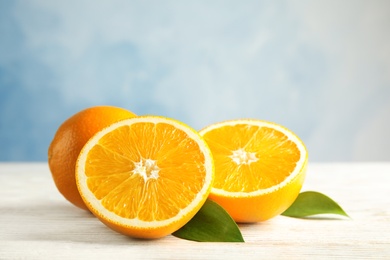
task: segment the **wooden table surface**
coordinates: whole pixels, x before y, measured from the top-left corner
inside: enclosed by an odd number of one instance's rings
[[[55,186],[46,163],[0,163],[0,259],[177,259],[333,259],[337,258],[350,259],[390,259],[390,162],[386,163],[309,163],[306,181],[302,191],[311,190],[322,192],[337,201],[352,218],[346,218],[298,219],[280,216],[263,223],[239,225],[246,243],[204,243],[188,241],[169,236],[156,240],[136,240],[110,230],[89,213],[73,206],[60,195]]]

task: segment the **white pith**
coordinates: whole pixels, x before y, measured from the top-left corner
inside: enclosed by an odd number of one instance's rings
[[[237,165],[241,165],[250,164],[259,160],[259,159],[256,155],[256,153],[250,152],[245,151],[243,148],[240,148],[232,152],[232,154],[230,157]]]
[[[134,170],[132,172],[139,175],[143,178],[145,182],[149,180],[150,179],[157,179],[159,176],[159,174],[158,174],[160,170],[158,166],[156,161],[151,159],[143,159],[143,158],[138,162],[134,162],[134,166],[135,166]]]

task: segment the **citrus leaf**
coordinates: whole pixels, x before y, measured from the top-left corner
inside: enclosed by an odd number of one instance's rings
[[[321,193],[313,191],[307,191],[299,194],[297,198],[294,202],[286,211],[282,213],[282,215],[292,217],[299,218],[303,218],[309,216],[321,214],[335,214],[344,216],[349,217],[345,211],[333,200],[327,196]]]
[[[177,237],[183,239],[201,242],[244,242],[242,235],[236,223],[226,211],[218,204],[208,199],[195,216],[185,225],[183,227],[172,234]]]

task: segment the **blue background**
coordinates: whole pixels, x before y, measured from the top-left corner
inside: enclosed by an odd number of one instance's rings
[[[48,145],[61,122],[83,108],[102,104],[124,107],[138,114],[156,114],[178,119],[197,129],[222,120],[240,118],[255,118],[269,120],[286,126],[300,136],[308,148],[310,161],[390,161],[390,1],[209,1],[74,1],[14,1],[0,0],[0,161],[46,161]]]

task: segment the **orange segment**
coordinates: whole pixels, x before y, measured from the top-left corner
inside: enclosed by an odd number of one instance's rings
[[[289,130],[279,125],[269,122],[243,119],[227,121],[211,125],[200,131],[200,133],[208,144],[213,155],[214,159],[216,175],[210,197],[224,207],[237,222],[253,222],[266,220],[280,214],[290,206],[297,196],[302,186],[305,174],[305,167],[307,163],[307,151],[301,140]]]
[[[214,170],[211,154],[207,145],[196,131],[185,125],[174,120],[161,117],[149,116],[144,116],[121,121],[112,125],[95,135],[86,145],[81,152],[76,167],[76,180],[81,195],[88,208],[101,220],[110,227],[122,233],[132,236],[146,238],[155,238],[167,235],[177,230],[191,219],[201,207],[209,195],[214,175]]]

